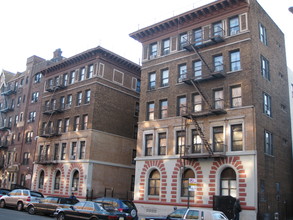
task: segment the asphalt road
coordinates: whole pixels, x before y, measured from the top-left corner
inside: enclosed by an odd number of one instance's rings
[[[55,220],[55,218],[51,217],[44,216],[38,215],[31,215],[24,211],[17,211],[14,209],[4,208],[0,208],[0,220],[47,220],[52,219],[50,220]]]

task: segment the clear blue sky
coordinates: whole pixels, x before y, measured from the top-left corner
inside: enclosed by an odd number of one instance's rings
[[[32,55],[36,55],[48,59],[52,59],[54,49],[61,48],[64,57],[69,57],[86,50],[100,45],[138,64],[141,56],[141,44],[129,37],[129,34],[143,27],[173,16],[196,7],[212,1],[213,0],[185,0],[181,1],[175,0],[110,0],[104,1],[90,0],[3,0],[0,3],[1,14],[0,15],[1,36],[0,34],[0,70],[3,69],[13,72],[21,72],[25,70],[26,66],[26,59]],[[260,3],[285,34],[286,38],[287,52],[287,62],[291,69],[293,69],[293,32],[292,28],[293,16],[288,10],[289,6],[293,6],[293,0],[287,0],[278,1],[258,0]]]

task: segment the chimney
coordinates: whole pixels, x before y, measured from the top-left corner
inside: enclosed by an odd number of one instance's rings
[[[53,56],[52,61],[54,62],[58,62],[58,61],[62,60],[62,52],[60,48],[58,49],[57,49],[53,52]]]

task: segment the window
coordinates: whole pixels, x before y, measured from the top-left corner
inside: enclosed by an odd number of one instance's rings
[[[135,104],[135,108],[134,115],[138,117],[139,115],[139,102],[136,102]]]
[[[59,119],[57,122],[57,133],[60,134],[62,133],[62,119]]]
[[[264,112],[266,115],[271,117],[272,116],[271,107],[271,98],[268,94],[264,93],[263,95],[264,103]]]
[[[54,160],[59,160],[59,144],[58,143],[54,145]]]
[[[34,122],[36,118],[36,112],[34,111],[35,112],[31,112],[30,111],[29,116],[28,122]]]
[[[159,133],[158,138],[158,155],[166,155],[166,148],[167,144],[166,133]]]
[[[156,86],[156,73],[150,73],[149,76],[149,82],[148,89],[150,90],[154,90]]]
[[[31,103],[37,102],[39,97],[39,92],[33,92],[32,95],[31,99]]]
[[[65,160],[66,152],[66,143],[62,143],[61,154],[61,158],[59,159],[64,160]]]
[[[79,155],[79,159],[85,159],[85,141],[80,141],[80,148]]]
[[[75,71],[71,71],[70,74],[69,80],[69,84],[73,84],[75,80]]]
[[[73,160],[77,159],[77,142],[72,142],[71,145],[71,150],[70,159]]]
[[[79,173],[76,169],[73,174],[72,181],[72,191],[77,191],[79,187],[78,188],[79,184]]]
[[[168,55],[170,52],[170,39],[166,39],[162,41],[162,55]]]
[[[197,94],[193,94],[192,105],[193,103],[193,112],[197,112],[202,111],[202,99],[201,95]]]
[[[161,87],[164,87],[169,85],[169,70],[167,69],[163,70],[162,69],[161,76]]]
[[[148,189],[148,195],[159,196],[160,194],[160,174],[158,170],[154,170],[150,173],[148,185],[149,186]]]
[[[28,131],[26,134],[26,140],[25,138],[26,143],[31,143],[33,138],[33,131]]]
[[[66,108],[70,108],[72,105],[72,95],[70,94],[71,95],[67,95],[67,101]]]
[[[85,79],[85,67],[82,67],[79,72],[79,81],[81,81]]]
[[[74,129],[72,130],[76,131],[79,131],[80,117],[78,116],[77,115],[74,119]]]
[[[261,24],[259,24],[259,34],[260,40],[263,44],[267,46],[268,44],[267,39],[267,35],[266,28]]]
[[[195,178],[195,176],[194,172],[190,169],[185,169],[181,179],[181,196],[184,197],[190,196],[192,197],[194,196],[194,192],[193,191],[189,191],[189,178]],[[192,219],[190,218],[188,217],[188,219]]]
[[[223,36],[223,27],[222,22],[216,22],[218,23],[214,23],[213,26],[213,35],[214,37],[219,36]]]
[[[146,135],[145,136],[145,156],[152,156],[153,144],[153,136],[152,134],[148,134]]]
[[[18,97],[17,106],[21,106],[20,105],[22,98],[21,96]]]
[[[235,125],[231,125],[231,151],[242,151],[243,149],[243,137],[242,124],[237,124]]]
[[[92,78],[93,77],[94,65],[92,64],[88,66],[87,77],[88,78]]]
[[[44,172],[42,169],[39,175],[39,182],[38,187],[39,189],[43,189],[44,183]]]
[[[214,72],[218,72],[223,71],[224,68],[223,63],[223,57],[222,55],[218,55],[213,57],[214,67]]]
[[[232,87],[231,88],[231,108],[241,107],[242,105],[242,93],[241,86],[234,86]]]
[[[145,120],[154,120],[154,110],[155,106],[154,102],[151,102],[147,103],[147,119]]]
[[[181,116],[187,113],[187,104],[186,97],[184,96],[180,96],[182,97],[178,97],[177,102],[177,116]]]
[[[150,59],[156,58],[157,56],[157,43],[154,43],[150,45]]]
[[[217,109],[222,109],[224,108],[224,104],[223,89],[218,89],[220,90],[215,90],[214,93],[214,108]]]
[[[202,44],[202,29],[200,28],[195,30],[194,31],[194,45],[197,45],[195,46],[200,45]]]
[[[185,131],[176,131],[176,154],[184,154],[185,140]]]
[[[184,48],[184,46],[186,46],[188,42],[188,40],[187,33],[182,33],[184,34],[180,34],[179,39],[179,50],[183,50]]]
[[[82,118],[82,128],[80,129],[85,130],[88,128],[88,115],[86,114],[87,115],[83,115]]]
[[[85,98],[84,102],[85,104],[89,104],[90,103],[91,91],[92,90],[86,90],[85,93]]]
[[[61,173],[60,170],[58,170],[55,175],[54,188],[54,190],[59,190],[60,188]]]
[[[159,114],[160,119],[163,119],[168,117],[168,101],[166,100],[161,100],[160,103],[160,116]]]
[[[200,136],[198,131],[195,129],[193,129],[192,132],[192,146],[191,153],[201,153],[201,150],[203,145],[202,140]]]
[[[220,195],[223,196],[228,196],[237,197],[237,186],[236,175],[235,171],[231,168],[227,168],[223,170],[221,174],[220,187]]]
[[[202,63],[200,60],[198,61],[193,62],[194,77],[197,79],[201,78],[202,74]]]
[[[69,130],[69,118],[65,118],[67,119],[64,119],[64,132],[68,132]]]
[[[269,66],[269,62],[265,57],[261,56],[261,72],[262,76],[268,80],[270,80],[270,73]]]
[[[66,73],[64,74],[63,75],[63,85],[66,86],[68,85],[68,74]]]
[[[183,65],[179,65],[179,71],[178,78],[178,82],[182,82],[182,80],[187,78],[187,68],[186,64],[181,64]]]
[[[223,152],[224,148],[224,141],[223,126],[216,126],[218,127],[213,127],[213,147],[214,152]]]
[[[20,184],[21,186],[25,186],[26,179],[25,178],[25,174],[21,174],[20,180]]]
[[[30,153],[29,152],[25,152],[23,155],[23,161],[22,165],[28,165],[29,163]]]
[[[239,21],[239,17],[237,16],[235,17],[233,17],[229,19],[229,34],[230,36],[238,34],[240,30]]]
[[[139,79],[137,79],[136,86],[136,92],[140,92],[141,84],[141,80]]]
[[[82,92],[78,92],[76,98],[76,106],[78,106],[82,104]]]
[[[264,150],[265,154],[272,155],[273,155],[273,137],[272,133],[268,132],[270,131],[265,131],[265,141],[264,139],[265,144],[265,148]]]
[[[237,51],[230,52],[230,71],[237,71],[241,69],[240,55],[240,51],[237,50]]]

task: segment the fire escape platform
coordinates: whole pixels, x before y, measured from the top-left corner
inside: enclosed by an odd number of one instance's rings
[[[199,77],[186,78],[181,81],[188,85],[193,85],[192,81],[193,82],[203,82],[211,80],[225,78],[225,74],[224,71],[217,71],[219,72],[214,72],[210,74],[201,76]]]
[[[183,115],[181,116],[188,119],[192,119],[202,117],[210,116],[214,115],[218,115],[227,114],[227,113],[228,112],[223,109],[208,109],[210,110],[205,110],[197,112],[195,112],[188,114]]]
[[[202,159],[211,158],[221,158],[226,157],[225,153],[224,152],[218,153],[220,152],[215,153],[215,152],[212,154],[192,154],[181,156],[182,159],[199,159],[204,158]]]
[[[224,38],[222,36],[218,35],[213,37],[212,37],[209,39],[205,41],[200,42],[200,44],[198,44],[198,42],[191,43],[187,45],[184,46],[184,50],[185,49],[190,52],[193,52],[195,48],[196,50],[198,49],[205,48],[203,47],[208,47],[215,44],[219,43],[224,42]]]

